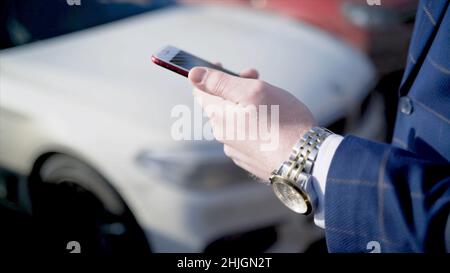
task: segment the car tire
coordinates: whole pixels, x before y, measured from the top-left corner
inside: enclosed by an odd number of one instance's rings
[[[139,226],[130,210],[117,192],[106,179],[91,167],[77,159],[66,155],[56,154],[45,160],[37,173],[37,179],[30,184],[30,192],[32,204],[32,212],[42,250],[47,252],[66,253],[80,253],[98,255],[143,254],[151,251],[145,234]]]

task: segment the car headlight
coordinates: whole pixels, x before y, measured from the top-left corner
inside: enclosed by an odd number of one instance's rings
[[[228,158],[224,154],[222,148],[218,145],[200,145],[192,147],[184,147],[173,150],[156,151],[152,150],[144,150],[137,155],[136,160],[138,166],[152,177],[157,177],[179,186],[194,189],[209,190],[241,183],[252,180],[250,174],[237,166]]]

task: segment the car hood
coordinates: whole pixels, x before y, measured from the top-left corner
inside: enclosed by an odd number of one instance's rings
[[[57,97],[60,104],[77,103],[87,106],[93,111],[108,112],[125,120],[151,130],[169,132],[174,119],[170,114],[175,105],[193,105],[190,86],[185,78],[165,70],[151,63],[150,55],[168,43],[213,61],[221,61],[227,68],[237,71],[249,67],[260,69],[262,79],[289,90],[308,105],[321,123],[330,122],[342,115],[350,103],[359,100],[366,95],[368,86],[373,80],[373,69],[369,61],[361,54],[351,49],[319,30],[279,16],[249,9],[206,6],[178,6],[129,18],[82,31],[2,51],[0,56],[2,76],[14,75],[22,80],[42,87],[42,96]]]

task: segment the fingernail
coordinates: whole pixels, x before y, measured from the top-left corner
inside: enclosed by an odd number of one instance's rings
[[[198,84],[202,82],[205,77],[207,73],[207,70],[203,68],[196,68],[192,70],[189,76],[192,82],[193,82]]]

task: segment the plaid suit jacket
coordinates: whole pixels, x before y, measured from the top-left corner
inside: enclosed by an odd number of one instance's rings
[[[374,245],[382,252],[441,252],[448,250],[450,203],[450,17],[449,0],[420,0],[415,28],[410,48],[407,66],[399,93],[400,100],[393,140],[391,144],[376,143],[353,136],[347,136],[339,146],[333,159],[328,173],[325,198],[325,227],[327,243],[330,252],[370,252]]]

